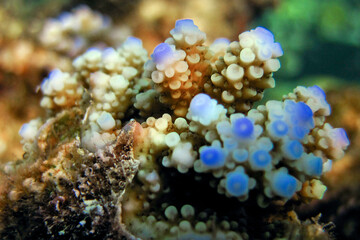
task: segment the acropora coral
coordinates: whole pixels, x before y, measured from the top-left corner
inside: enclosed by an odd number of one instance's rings
[[[335,225],[334,232],[336,239],[356,239],[360,234],[358,218],[358,214],[360,207],[360,202],[359,187],[358,183],[360,179],[358,173],[360,169],[360,150],[359,146],[360,142],[359,120],[360,108],[360,104],[353,104],[360,100],[359,89],[355,86],[349,86],[343,89],[336,89],[327,93],[327,98],[333,109],[332,113],[328,121],[335,125],[340,125],[344,127],[349,135],[351,144],[347,150],[346,154],[342,160],[334,163],[332,170],[324,176],[323,180],[329,190],[321,201],[313,201],[311,204],[301,205],[298,212],[300,218],[306,218],[314,215],[317,211],[322,213],[321,219],[326,222],[331,221]]]
[[[299,86],[280,101],[269,101],[254,108],[253,104],[261,99],[265,89],[276,87],[273,75],[280,67],[279,57],[283,56],[283,50],[270,31],[262,27],[241,33],[238,41],[218,40],[209,46],[205,45],[206,35],[189,18],[177,21],[168,38],[157,46],[149,57],[140,40],[131,36],[118,48],[91,48],[73,61],[74,71],[69,73],[54,69],[40,86],[43,96],[40,105],[47,110],[48,119],[34,119],[19,130],[25,152],[23,161],[5,164],[2,179],[7,179],[1,189],[1,239],[18,237],[28,239],[35,236],[41,239],[100,239],[228,239],[270,239],[292,236],[293,232],[301,233],[303,238],[320,239],[330,238],[318,223],[299,222],[293,209],[296,204],[322,198],[327,188],[321,181],[321,176],[331,169],[332,162],[341,158],[349,142],[344,129],[333,127],[325,121],[331,111],[323,90],[317,86],[307,87]]]
[[[71,12],[64,12],[56,18],[48,19],[45,23],[39,37],[40,42],[44,47],[65,53],[71,56],[75,56],[81,53],[89,47],[95,45],[118,44],[124,40],[129,33],[130,30],[124,26],[114,25],[109,17],[91,9],[86,5],[81,5],[71,10]]]

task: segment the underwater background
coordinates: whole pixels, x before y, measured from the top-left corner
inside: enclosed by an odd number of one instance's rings
[[[2,166],[2,173],[0,185],[6,186],[17,183],[6,172],[10,162],[21,167],[22,159],[29,159],[29,149],[23,149],[24,137],[19,136],[19,130],[23,124],[39,117],[46,119],[50,117],[46,103],[42,101],[44,93],[40,83],[56,68],[62,72],[85,71],[82,67],[76,67],[73,61],[86,52],[88,48],[122,47],[130,35],[141,39],[146,59],[154,51],[155,47],[169,37],[169,33],[178,19],[192,19],[197,27],[206,34],[205,44],[209,45],[220,37],[238,42],[238,35],[243,32],[261,26],[271,31],[282,48],[284,55],[280,57],[281,67],[273,76],[276,81],[276,87],[265,90],[263,99],[255,103],[255,107],[266,103],[270,100],[278,100],[298,86],[320,86],[326,94],[326,98],[331,107],[331,115],[326,119],[332,126],[344,128],[351,143],[341,159],[333,162],[332,170],[323,174],[320,179],[328,189],[322,199],[294,203],[291,207],[298,216],[290,216],[288,209],[280,214],[265,210],[267,217],[266,222],[276,222],[277,218],[282,220],[282,224],[275,224],[258,234],[250,235],[257,231],[246,225],[239,227],[241,231],[250,233],[240,236],[245,239],[358,239],[360,235],[360,131],[360,2],[355,0],[302,0],[231,0],[227,1],[207,0],[108,0],[104,1],[68,0],[47,1],[43,0],[17,0],[7,1],[0,1],[0,162]],[[84,9],[82,18],[90,17],[91,21],[75,31],[68,33],[59,31],[53,23],[58,21],[66,23],[66,17],[80,9]],[[16,221],[16,209],[12,217],[1,217],[0,231],[4,239],[30,239],[36,235],[6,234],[8,220],[22,224],[21,219]],[[8,198],[8,187],[1,187],[0,192],[3,196],[0,202],[0,209],[11,206],[3,199]],[[44,234],[41,239],[72,239],[77,239],[78,235],[71,238]],[[166,177],[182,181],[175,170]],[[253,219],[262,212],[255,207]],[[225,233],[237,227],[223,227]],[[65,135],[64,128],[55,130]],[[163,208],[169,212],[174,210],[168,206]],[[261,221],[251,220],[252,223],[260,225]],[[220,201],[226,196],[221,196],[214,200]],[[64,200],[56,196],[59,203]],[[2,210],[0,216],[8,214]],[[155,55],[151,57],[157,64]],[[108,239],[118,239],[115,235]],[[184,235],[182,239],[192,239]],[[91,143],[88,149],[95,148]],[[73,122],[64,123],[72,126]],[[194,239],[211,239],[200,237]],[[152,125],[146,121],[147,127]],[[300,223],[300,227],[292,222]],[[170,223],[172,217],[167,217]]]

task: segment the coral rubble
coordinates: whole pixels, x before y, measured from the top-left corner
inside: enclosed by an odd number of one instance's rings
[[[48,111],[48,118],[33,120],[21,128],[20,133],[25,152],[24,161],[5,164],[1,178],[8,179],[1,190],[0,208],[2,224],[0,234],[2,238],[39,236],[43,238],[64,239],[92,238],[117,239],[122,237],[130,239],[273,239],[301,233],[304,238],[330,238],[317,221],[300,223],[293,211],[295,204],[322,198],[327,187],[320,180],[322,174],[330,170],[333,161],[342,158],[349,141],[343,129],[333,127],[324,121],[331,111],[324,92],[318,86],[298,87],[279,101],[270,101],[253,109],[253,104],[262,98],[264,90],[275,86],[273,75],[280,67],[279,57],[283,55],[282,48],[269,30],[261,27],[240,34],[238,41],[219,40],[210,46],[205,45],[206,35],[189,19],[177,20],[170,37],[156,47],[150,58],[139,39],[130,36],[118,49],[103,49],[91,48],[73,61],[74,72],[70,73],[54,70],[42,83],[41,90],[44,95],[40,105]]]

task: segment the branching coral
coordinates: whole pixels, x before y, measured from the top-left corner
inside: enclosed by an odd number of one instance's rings
[[[229,113],[238,112],[247,112],[251,107],[253,102],[261,99],[263,90],[267,88],[273,88],[276,84],[272,77],[272,73],[277,71],[280,67],[280,63],[277,58],[283,55],[281,47],[279,43],[274,42],[274,35],[265,28],[259,27],[255,29],[239,35],[239,42],[232,42],[229,46],[226,53],[215,62],[216,72],[212,74],[211,79],[205,86],[205,90],[208,94],[216,99],[221,103],[228,108]]]
[[[274,237],[280,234],[265,223],[277,218],[281,221],[291,221],[289,216],[294,202],[321,199],[326,189],[320,180],[321,175],[330,169],[332,161],[341,158],[349,142],[344,130],[331,127],[324,119],[330,114],[330,105],[326,102],[325,93],[318,87],[299,87],[280,101],[270,101],[251,110],[253,103],[262,98],[264,89],[274,86],[273,73],[281,67],[278,58],[283,54],[280,44],[275,42],[271,32],[262,27],[240,34],[239,40],[231,43],[225,40],[218,41],[209,47],[204,44],[206,36],[190,19],[176,21],[174,29],[170,31],[171,37],[157,46],[149,59],[139,39],[130,38],[117,50],[110,48],[103,50],[92,48],[74,60],[75,72],[70,74],[54,70],[41,86],[44,96],[41,105],[49,110],[50,118],[40,127],[41,121],[37,120],[25,125],[20,132],[28,158],[30,167],[40,166],[35,177],[29,178],[29,172],[22,174],[27,178],[17,185],[8,188],[1,206],[18,203],[28,192],[22,189],[32,185],[31,192],[36,196],[52,186],[57,189],[53,195],[46,195],[46,201],[55,196],[51,201],[59,213],[69,214],[59,207],[69,194],[72,196],[64,209],[74,208],[85,216],[75,224],[88,235],[97,236],[96,229],[103,224],[101,217],[105,215],[118,233],[131,238],[139,237],[143,239],[186,239],[193,238],[240,239]],[[63,182],[72,187],[75,195],[83,204],[78,205],[69,191],[57,187]],[[71,236],[75,222],[69,221],[70,228],[61,229],[57,235]],[[56,230],[51,230],[45,234],[56,236]],[[76,118],[70,129],[64,127]],[[258,230],[248,228],[253,223]],[[257,233],[260,228],[264,235]],[[79,154],[83,163],[79,163]],[[55,229],[58,223],[51,226]],[[268,205],[277,206],[273,209]]]
[[[209,76],[211,70],[209,61],[210,57],[209,49],[204,46],[206,37],[205,33],[201,32],[191,19],[177,21],[174,29],[169,32],[173,36],[167,39],[164,43],[158,45],[151,56],[152,58],[147,64],[147,69],[152,80],[155,84],[155,89],[161,94],[159,98],[160,102],[164,104],[169,105],[177,116],[185,116],[191,99],[198,93],[202,91],[204,83]]]
[[[112,44],[118,44],[118,41],[123,41],[123,35],[128,35],[129,30],[127,29],[113,26],[110,18],[98,12],[94,11],[85,5],[81,5],[71,11],[63,13],[55,19],[49,19],[45,24],[39,37],[40,41],[45,47],[66,53],[69,55],[74,56],[85,50],[87,48],[94,45],[98,42],[100,35],[102,42],[106,42]],[[121,34],[115,33],[117,31],[123,33]]]

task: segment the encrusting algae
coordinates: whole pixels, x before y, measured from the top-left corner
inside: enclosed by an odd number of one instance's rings
[[[239,41],[218,40],[209,46],[205,45],[206,35],[189,19],[177,21],[167,40],[157,46],[149,59],[140,39],[130,37],[118,48],[91,48],[73,61],[74,71],[69,73],[54,69],[41,85],[43,96],[40,105],[48,111],[48,119],[36,119],[24,125],[20,131],[25,152],[23,160],[5,164],[1,177],[5,185],[1,189],[0,209],[1,213],[1,239],[21,238],[56,239],[278,239],[294,239],[297,234],[306,239],[330,239],[329,235],[316,220],[300,222],[294,211],[295,205],[323,197],[326,187],[320,180],[322,174],[330,170],[333,162],[341,158],[350,141],[343,129],[333,127],[324,120],[331,113],[324,91],[317,86],[299,87],[279,101],[270,101],[253,109],[253,104],[262,98],[265,89],[276,87],[273,75],[280,67],[279,57],[283,55],[282,48],[269,30],[261,27],[239,34]]]

